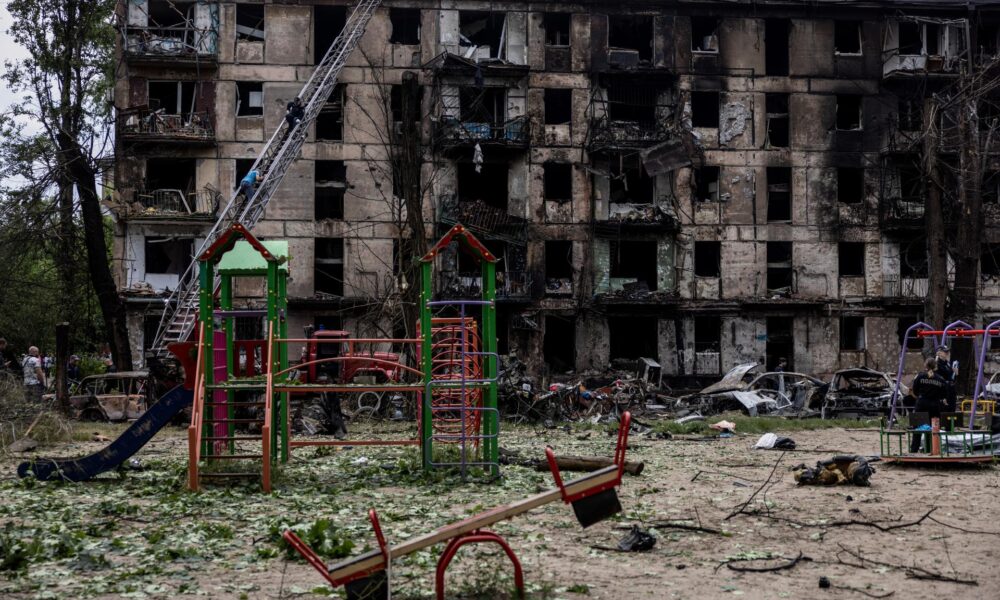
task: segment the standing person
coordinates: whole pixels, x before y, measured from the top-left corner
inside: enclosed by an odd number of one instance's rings
[[[68,382],[78,382],[80,379],[80,356],[73,354],[68,361],[66,373]]]
[[[925,371],[920,373],[914,378],[910,393],[917,398],[914,412],[926,412],[931,419],[940,417],[942,412],[947,408],[948,399],[948,382],[937,373],[937,358],[928,358],[925,362]],[[913,434],[911,441],[910,452],[915,453],[919,452],[922,444],[923,432],[918,432]]]
[[[935,372],[948,383],[947,404],[947,412],[955,412],[957,405],[957,396],[955,382],[957,372],[953,367],[950,358],[950,348],[946,345],[941,345],[937,347]]]
[[[40,403],[42,394],[46,384],[46,379],[39,356],[39,349],[32,345],[28,350],[28,355],[25,356],[21,364],[24,380],[25,393],[28,400],[35,403]]]
[[[288,132],[291,132],[304,117],[304,107],[300,97],[297,97],[287,104],[285,119],[288,124]]]

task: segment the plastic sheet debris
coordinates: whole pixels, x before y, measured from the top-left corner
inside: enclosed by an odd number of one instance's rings
[[[652,549],[656,543],[656,538],[647,531],[634,524],[629,533],[620,540],[617,546],[618,550],[625,552],[643,552]]]
[[[759,438],[754,447],[758,449],[769,449],[794,450],[797,444],[790,438],[777,435],[773,433],[766,433]]]

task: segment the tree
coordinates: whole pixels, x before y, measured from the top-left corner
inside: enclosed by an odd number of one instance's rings
[[[15,182],[2,191],[7,214],[23,210],[40,215],[36,221],[26,224],[22,235],[49,240],[54,246],[54,261],[63,298],[62,317],[75,322],[70,298],[79,293],[78,272],[85,270],[99,304],[106,336],[117,364],[124,368],[132,364],[124,307],[111,272],[106,223],[100,203],[98,162],[111,146],[111,115],[108,93],[113,84],[114,0],[13,0],[7,4],[14,23],[9,31],[15,42],[28,50],[29,58],[7,62],[3,77],[11,89],[25,96],[0,123],[7,144],[0,157],[0,162],[7,173],[16,173]],[[86,269],[81,269],[75,255],[80,243],[78,231],[82,231],[82,243],[86,258]]]

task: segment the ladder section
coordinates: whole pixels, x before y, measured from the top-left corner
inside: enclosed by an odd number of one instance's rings
[[[310,124],[315,120],[336,86],[338,78],[348,58],[356,47],[381,0],[359,0],[342,30],[298,95],[304,103],[304,118],[292,129],[283,118],[251,168],[261,174],[262,179],[250,198],[246,198],[239,192],[235,193],[220,212],[217,220],[196,253],[196,257],[212,246],[216,239],[234,223],[240,223],[251,230],[262,217],[269,201],[277,189],[289,166],[299,155]],[[186,340],[194,329],[199,298],[199,287],[211,284],[213,291],[218,285],[218,278],[211,282],[198,282],[197,260],[193,262],[179,279],[177,288],[168,299],[152,349],[158,358],[166,357],[168,343]]]

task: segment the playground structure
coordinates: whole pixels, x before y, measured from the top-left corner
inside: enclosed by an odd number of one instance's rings
[[[981,409],[992,404],[981,399],[984,363],[990,338],[1000,336],[1000,321],[995,321],[983,329],[976,329],[963,321],[956,321],[939,330],[921,321],[906,329],[902,342],[898,367],[890,405],[889,419],[880,426],[880,453],[887,462],[935,464],[963,462],[990,462],[995,460],[996,445],[992,433],[993,411],[984,413]],[[977,358],[977,376],[972,399],[962,401],[960,412],[942,415],[942,419],[933,418],[922,425],[928,425],[929,429],[914,429],[915,420],[923,420],[920,413],[911,413],[910,428],[897,428],[896,416],[897,402],[901,401],[899,392],[909,339],[930,338],[945,346],[949,339],[971,339]],[[910,453],[910,445],[915,435],[930,439],[929,446],[921,444],[926,453]],[[977,429],[977,412],[981,423]]]
[[[411,339],[351,338],[345,332],[301,338],[287,337],[287,298],[288,254],[286,241],[258,241],[245,226],[234,224],[198,257],[201,286],[198,316],[198,340],[192,378],[194,390],[189,438],[189,489],[198,490],[203,479],[258,477],[264,491],[270,491],[273,464],[287,462],[294,448],[313,446],[364,445],[420,445],[424,469],[458,466],[464,479],[471,467],[480,467],[492,477],[499,476],[499,416],[496,405],[497,366],[494,295],[495,257],[461,225],[454,226],[421,260],[421,297],[419,336]],[[420,433],[416,439],[384,440],[293,439],[290,425],[294,395],[383,393],[415,394]],[[439,301],[433,299],[433,264],[443,249],[453,243],[481,264],[483,280],[480,299]],[[265,308],[235,310],[233,295],[237,278],[265,279]],[[235,340],[236,318],[262,318],[267,339]],[[292,344],[306,344],[307,351],[301,363],[289,364],[289,349]],[[259,468],[218,468],[239,461],[260,461]],[[438,445],[456,446],[458,458],[434,450]],[[238,425],[259,427],[260,434],[238,432]],[[419,367],[405,364],[408,355],[418,361]],[[221,280],[217,294],[212,292],[215,279]],[[244,416],[247,410],[257,413],[252,417]],[[319,377],[323,370],[334,377]]]
[[[513,564],[515,584],[520,596],[524,597],[523,571],[515,553],[501,536],[484,528],[559,500],[572,505],[578,522],[585,528],[620,512],[621,508],[615,488],[620,486],[625,468],[625,460],[631,417],[626,411],[620,421],[613,464],[567,483],[563,482],[552,448],[546,448],[546,456],[556,487],[516,502],[500,506],[392,546],[386,541],[376,512],[373,508],[368,513],[379,548],[329,566],[290,529],[283,533],[284,539],[298,552],[334,587],[344,586],[349,600],[382,600],[390,597],[391,560],[445,542],[446,546],[437,563],[435,582],[437,600],[445,599],[445,572],[458,550],[468,544],[489,542],[499,544]]]

